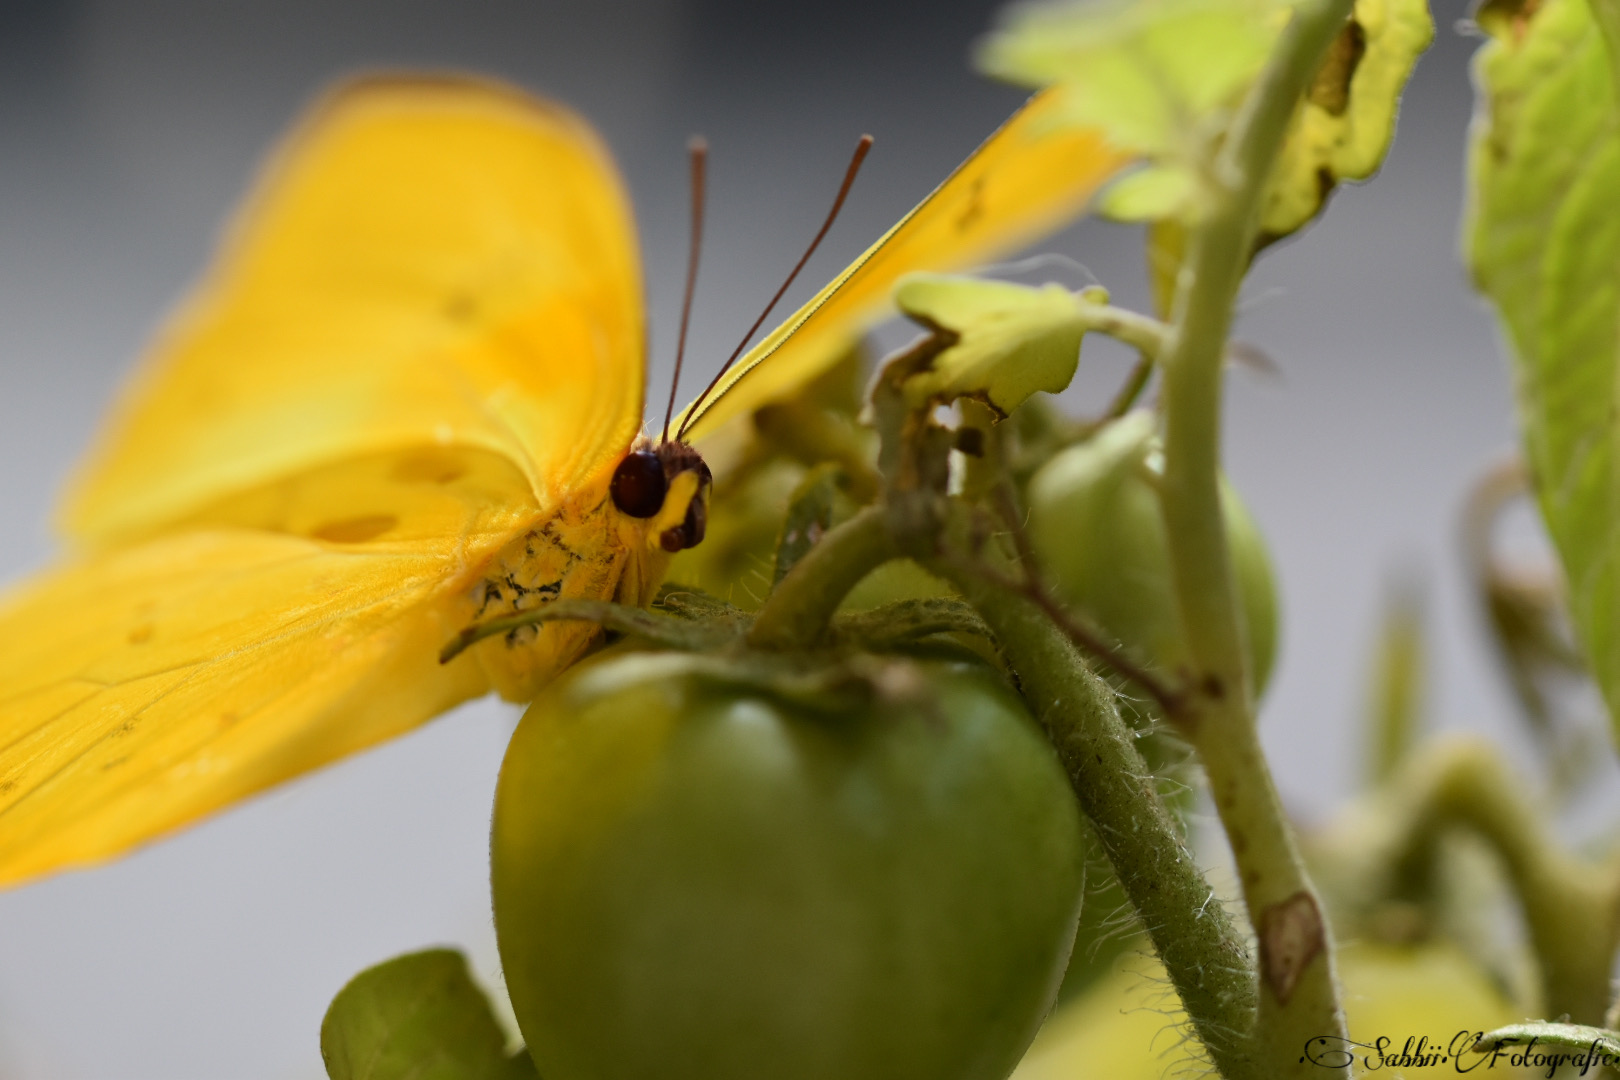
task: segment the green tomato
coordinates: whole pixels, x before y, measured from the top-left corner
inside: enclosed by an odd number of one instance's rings
[[[788,697],[711,659],[663,653],[626,656],[577,669],[531,706],[513,737],[500,774],[492,835],[492,879],[497,940],[514,1009],[539,1073],[549,1080],[864,1080],[1001,1080],[1014,1066],[1051,1006],[1068,957],[1081,901],[1083,852],[1077,805],[1053,752],[1018,700],[993,672],[974,664],[885,659],[855,705]]]
[[[1030,534],[1035,552],[1060,596],[1142,657],[1172,672],[1188,663],[1171,581],[1166,531],[1158,491],[1159,454],[1152,415],[1138,411],[1112,423],[1090,439],[1057,453],[1029,482]],[[1222,504],[1256,695],[1262,693],[1272,669],[1277,646],[1278,604],[1269,558],[1259,530],[1231,487],[1221,478]]]

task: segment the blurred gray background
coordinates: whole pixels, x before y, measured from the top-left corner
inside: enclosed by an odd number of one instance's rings
[[[815,227],[858,134],[872,131],[878,144],[845,214],[799,295],[827,278],[938,181],[1022,98],[969,72],[968,46],[990,24],[995,4],[965,0],[824,0],[812,4],[516,0],[0,0],[0,579],[11,579],[50,557],[47,514],[55,491],[149,332],[207,261],[216,230],[276,134],[329,79],[366,68],[462,68],[496,74],[571,103],[601,128],[627,175],[640,213],[653,323],[652,398],[667,386],[687,229],[684,142],[695,131],[711,140],[710,230],[695,319],[694,355],[700,368],[724,355]],[[1508,379],[1491,318],[1471,295],[1456,256],[1472,45],[1453,25],[1464,9],[1443,3],[1437,44],[1421,63],[1389,164],[1376,184],[1339,193],[1324,224],[1267,256],[1251,280],[1239,333],[1276,359],[1280,377],[1233,377],[1227,440],[1230,471],[1271,540],[1282,584],[1286,629],[1280,672],[1265,705],[1265,732],[1285,799],[1303,821],[1319,820],[1352,790],[1360,769],[1363,686],[1379,604],[1396,570],[1422,583],[1436,637],[1433,714],[1440,725],[1486,730],[1523,749],[1456,564],[1456,514],[1469,481],[1512,441]],[[321,1076],[316,1031],[329,997],[357,970],[396,953],[442,942],[466,947],[486,981],[498,977],[485,885],[486,828],[495,775],[515,709],[481,701],[437,721],[414,736],[315,775],[119,863],[0,895],[0,1076],[11,1078],[288,1078]],[[1044,245],[1082,262],[1124,302],[1146,307],[1137,231],[1090,222]],[[1076,407],[1096,407],[1127,370],[1121,351],[1088,346]]]

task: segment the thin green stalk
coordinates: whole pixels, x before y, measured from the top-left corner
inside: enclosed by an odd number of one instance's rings
[[[1611,963],[1620,943],[1620,868],[1612,861],[1604,865],[1585,864],[1571,857],[1549,834],[1538,811],[1522,793],[1522,785],[1492,745],[1480,739],[1452,738],[1438,744],[1404,772],[1395,789],[1406,792],[1405,819],[1397,862],[1407,876],[1420,875],[1432,864],[1436,840],[1448,829],[1467,828],[1486,840],[1500,856],[1522,906],[1525,921],[1541,971],[1543,1004],[1549,1016],[1566,1015],[1577,1024],[1602,1024],[1609,1004]]]
[[[783,649],[813,645],[822,638],[844,596],[873,569],[899,554],[886,523],[883,506],[870,506],[827,532],[778,582],[759,611],[747,639],[752,646],[768,649]]]
[[[1138,360],[1103,415],[1103,420],[1114,420],[1124,416],[1133,406],[1147,385],[1156,367],[1154,359],[1144,353]]]
[[[1237,862],[1244,898],[1259,940],[1260,998],[1253,1040],[1257,1063],[1266,1077],[1323,1076],[1322,1067],[1300,1060],[1309,1039],[1345,1035],[1326,922],[1282,809],[1259,742],[1218,488],[1223,358],[1236,296],[1251,257],[1264,190],[1290,120],[1326,49],[1348,18],[1352,0],[1307,0],[1297,6],[1268,67],[1248,98],[1210,174],[1207,210],[1191,239],[1164,363],[1165,464],[1162,490],[1173,582],[1194,671],[1194,690],[1184,727],[1206,767],[1215,804]]]
[[[1620,100],[1620,0],[1588,0],[1595,21],[1598,25],[1610,54],[1610,64],[1613,86],[1618,100]]]
[[[1030,599],[985,580],[958,562],[940,559],[928,563],[929,571],[951,582],[985,619],[1020,680],[1024,694],[1051,737],[1080,802],[1147,931],[1197,1033],[1223,1077],[1233,1080],[1270,1080],[1250,1057],[1246,1036],[1255,1016],[1255,983],[1243,939],[1197,865],[1135,746],[1134,734],[1118,714],[1112,689],[1088,668],[1067,637]]]
[[[1422,610],[1414,588],[1403,584],[1396,589],[1386,603],[1373,678],[1373,695],[1369,719],[1373,735],[1368,772],[1375,786],[1386,783],[1396,774],[1416,742],[1421,727],[1424,704],[1426,653]]]
[[[1162,353],[1169,336],[1169,327],[1158,320],[1130,310],[1106,304],[1089,304],[1081,308],[1087,332],[1101,332],[1137,350],[1144,358],[1155,359]]]

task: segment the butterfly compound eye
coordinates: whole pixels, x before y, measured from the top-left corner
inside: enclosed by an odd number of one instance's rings
[[[618,466],[611,481],[610,492],[615,506],[624,513],[635,518],[652,518],[662,509],[667,490],[667,482],[663,465],[656,453],[648,450],[629,453]]]

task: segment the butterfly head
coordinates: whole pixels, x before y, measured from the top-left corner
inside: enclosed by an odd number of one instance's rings
[[[627,516],[648,521],[648,541],[671,554],[696,546],[704,539],[712,474],[699,453],[684,442],[668,441],[655,444],[644,440],[622,460],[613,475],[610,491],[615,507]]]

